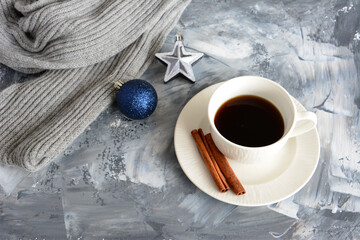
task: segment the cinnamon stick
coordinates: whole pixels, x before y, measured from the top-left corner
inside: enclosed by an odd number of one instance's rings
[[[216,161],[212,153],[208,143],[207,142],[205,138],[205,136],[202,129],[200,128],[199,127],[198,132],[204,144],[207,151],[214,166],[217,174],[220,178],[220,179],[224,186],[227,192],[230,189],[229,186],[226,181]]]
[[[209,155],[209,154],[206,149],[205,145],[196,129],[195,129],[191,131],[191,133],[195,141],[201,155],[212,177],[220,192],[226,192],[228,189],[227,190],[216,171],[214,166]]]
[[[210,133],[205,136],[205,138],[217,163],[227,182],[236,195],[242,195],[246,193],[246,191],[243,186],[238,179],[225,157],[216,146],[212,138]]]

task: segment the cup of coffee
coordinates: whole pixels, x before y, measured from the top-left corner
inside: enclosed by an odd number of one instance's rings
[[[213,93],[210,99],[208,107],[208,118],[210,125],[210,131],[213,139],[216,145],[223,154],[228,158],[241,161],[245,163],[257,163],[272,159],[283,147],[290,137],[294,137],[307,132],[315,127],[317,122],[316,114],[308,111],[297,112],[295,104],[289,93],[281,86],[273,81],[265,78],[254,76],[244,76],[232,79],[225,82]]]

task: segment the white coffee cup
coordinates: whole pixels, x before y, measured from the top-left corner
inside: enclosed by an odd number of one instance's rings
[[[223,154],[228,158],[240,161],[244,163],[257,163],[272,159],[283,147],[289,138],[298,136],[312,129],[316,126],[317,120],[316,115],[310,111],[297,112],[295,104],[291,96],[283,87],[271,80],[256,76],[242,76],[224,82],[211,96],[208,107],[208,118],[210,125],[210,131],[213,139],[216,145]],[[271,102],[280,112],[284,121],[284,132],[281,138],[277,141],[269,145],[258,147],[249,147],[236,144],[223,137],[217,129],[214,121],[217,110],[227,101],[231,99],[243,95],[254,95],[265,99]]]

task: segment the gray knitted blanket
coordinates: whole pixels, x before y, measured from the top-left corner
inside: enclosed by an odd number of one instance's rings
[[[29,73],[44,72],[41,76],[20,84],[14,84],[0,92],[0,161],[6,164],[16,165],[31,171],[38,170],[56,158],[114,99],[114,88],[111,82],[131,76],[139,77],[145,70],[153,59],[155,53],[160,50],[166,36],[176,23],[182,12],[188,4],[190,0],[147,0],[141,1],[127,0],[123,1],[111,0],[68,0],[64,1],[52,0],[0,0],[0,62],[18,71]]]

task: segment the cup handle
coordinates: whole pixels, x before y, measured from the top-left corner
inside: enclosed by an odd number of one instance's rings
[[[290,137],[295,137],[302,134],[307,132],[315,127],[317,123],[317,119],[316,115],[312,112],[306,111],[302,112],[297,112],[296,117],[296,123],[294,128],[290,135]]]

